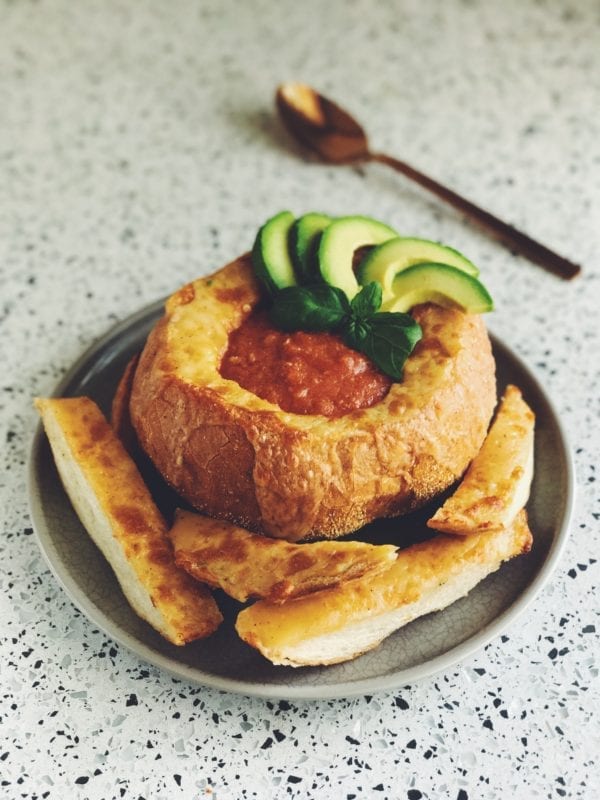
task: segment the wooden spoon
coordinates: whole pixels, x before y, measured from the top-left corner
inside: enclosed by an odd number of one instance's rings
[[[372,161],[383,163],[395,169],[455,207],[507,247],[562,278],[571,279],[580,273],[581,267],[556,253],[500,219],[415,169],[406,163],[388,155],[370,151],[365,131],[354,118],[338,106],[305,84],[290,82],[280,85],[276,94],[277,108],[286,127],[295,138],[314,151],[325,161],[338,164]]]

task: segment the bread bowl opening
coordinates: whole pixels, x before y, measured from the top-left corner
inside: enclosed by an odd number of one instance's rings
[[[284,332],[272,326],[265,311],[257,308],[243,323],[229,335],[228,346],[220,365],[220,376],[234,381],[247,390],[291,413],[321,415],[333,418],[373,406],[385,398],[393,381],[378,369],[368,357],[346,346],[340,337],[332,333]]]

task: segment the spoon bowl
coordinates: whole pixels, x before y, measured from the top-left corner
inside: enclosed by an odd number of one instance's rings
[[[339,164],[345,164],[363,160],[369,160],[371,156],[365,131],[355,119],[337,105],[304,84],[290,82],[280,86],[276,93],[276,104],[282,120],[291,134],[303,144],[317,153],[320,157],[329,162]]]

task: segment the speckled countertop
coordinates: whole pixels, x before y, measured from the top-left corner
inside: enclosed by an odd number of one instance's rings
[[[599,797],[598,585],[599,514],[596,476],[600,455],[599,305],[600,290],[600,7],[596,1],[480,2],[284,2],[88,2],[0,2],[0,409],[2,538],[0,542],[0,796],[8,798],[341,798],[590,798]],[[498,308],[489,324],[527,362],[553,398],[573,445],[578,479],[577,501],[568,545],[550,581],[520,620],[480,652],[433,678],[373,696],[327,701],[272,701],[229,694],[177,681],[114,643],[77,611],[48,570],[33,535],[27,505],[26,460],[37,421],[30,398],[48,393],[80,353],[116,321],[248,248],[257,227],[270,213],[282,208],[371,214],[405,231],[449,242],[480,264]],[[383,167],[329,168],[301,156],[274,119],[272,101],[275,84],[290,77],[312,83],[353,110],[368,127],[374,146],[401,156],[583,265],[583,277],[567,284],[501,249],[451,211]]]

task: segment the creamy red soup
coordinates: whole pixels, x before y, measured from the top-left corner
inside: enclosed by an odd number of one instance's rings
[[[298,414],[317,414],[336,417],[374,405],[386,396],[392,381],[375,367],[370,359],[345,345],[340,337],[329,333],[283,332],[273,327],[264,312],[255,312],[246,319],[241,326],[230,334],[228,348],[221,362],[220,372],[224,378],[236,381],[242,387],[290,412]]]

